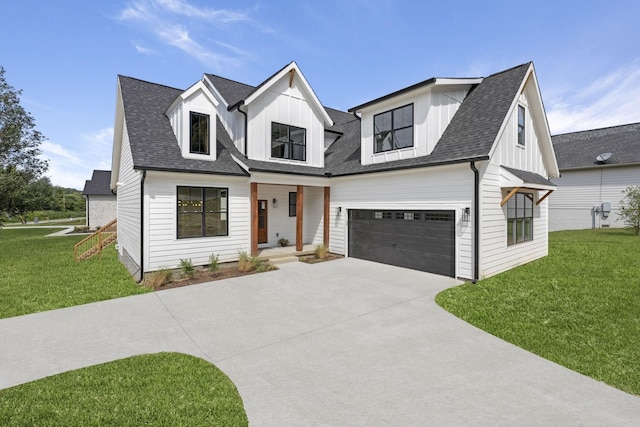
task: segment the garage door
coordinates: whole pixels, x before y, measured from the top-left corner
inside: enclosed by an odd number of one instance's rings
[[[455,277],[455,211],[413,211],[349,210],[349,256],[362,259],[454,277]]]

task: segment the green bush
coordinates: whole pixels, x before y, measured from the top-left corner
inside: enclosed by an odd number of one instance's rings
[[[182,276],[186,278],[192,278],[195,274],[195,269],[192,263],[191,259],[181,259],[180,262],[180,268],[182,272]]]
[[[220,268],[219,261],[219,256],[216,254],[211,254],[209,257],[209,263],[208,270],[213,273],[217,273],[218,272]]]

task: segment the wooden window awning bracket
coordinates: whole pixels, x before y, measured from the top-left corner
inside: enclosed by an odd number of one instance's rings
[[[548,197],[554,190],[548,190],[545,195],[538,199],[537,203],[536,201],[536,206],[538,205]]]
[[[292,68],[289,72],[290,76],[289,77],[289,87],[291,88],[292,86],[295,73],[295,69]]]
[[[505,205],[509,200],[511,198],[522,188],[520,187],[515,187],[503,198],[500,204],[501,207]]]

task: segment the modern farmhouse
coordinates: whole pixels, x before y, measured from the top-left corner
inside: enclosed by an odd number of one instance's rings
[[[324,107],[295,61],[254,87],[208,73],[186,91],[124,76],[118,76],[111,187],[117,194],[118,246],[121,259],[138,278],[153,270],[177,267],[181,259],[191,258],[195,266],[207,264],[211,254],[218,254],[221,261],[236,261],[240,250],[253,254],[285,237],[300,251],[304,244],[325,244],[333,253],[477,281],[548,254],[548,195],[557,187],[548,179],[559,175],[536,75],[531,62],[482,78],[432,78],[357,106],[346,112]]]

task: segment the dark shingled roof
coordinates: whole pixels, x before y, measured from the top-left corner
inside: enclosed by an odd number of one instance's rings
[[[190,159],[186,159],[182,157],[178,143],[165,112],[183,90],[173,88],[119,75],[127,127],[133,160],[134,169],[151,170],[178,171],[197,173],[203,173],[246,176],[246,172],[234,161],[221,139],[230,139],[219,119],[217,119],[217,145],[217,159],[213,161]]]
[[[541,185],[550,186],[556,187],[554,183],[538,174],[531,172],[507,167],[502,165],[503,168],[522,180],[526,183]]]
[[[113,195],[110,189],[111,171],[101,170],[94,170],[92,176],[91,180],[86,180],[82,195]]]
[[[232,154],[251,171],[285,173],[318,176],[332,175],[336,176],[431,166],[486,159],[522,83],[530,62],[487,77],[479,84],[473,87],[463,102],[431,154],[415,158],[363,166],[360,162],[361,133],[360,120],[349,113],[324,107],[334,124],[328,131],[336,132],[338,138],[325,152],[325,167],[321,168],[292,164],[246,159],[235,146],[221,123],[217,119],[217,161],[186,159],[182,158],[178,144],[165,111],[183,91],[178,89],[121,76],[119,77],[124,105],[126,121],[135,168],[142,169],[237,175],[247,175],[246,171],[232,159]],[[243,100],[258,88],[207,73],[206,75],[231,106]]]
[[[343,139],[336,142],[326,152],[326,163],[328,171],[335,175],[344,175],[455,163],[467,161],[487,159],[493,144],[522,83],[530,64],[530,62],[487,77],[470,91],[430,155],[384,163],[365,165],[360,164],[360,129],[359,122],[351,122],[345,128]]]
[[[612,156],[605,162],[609,165],[640,164],[640,123],[625,125],[563,134],[552,136],[553,145],[558,164],[560,170],[576,168],[584,168],[601,166],[605,163],[596,160],[597,155],[611,152]]]

